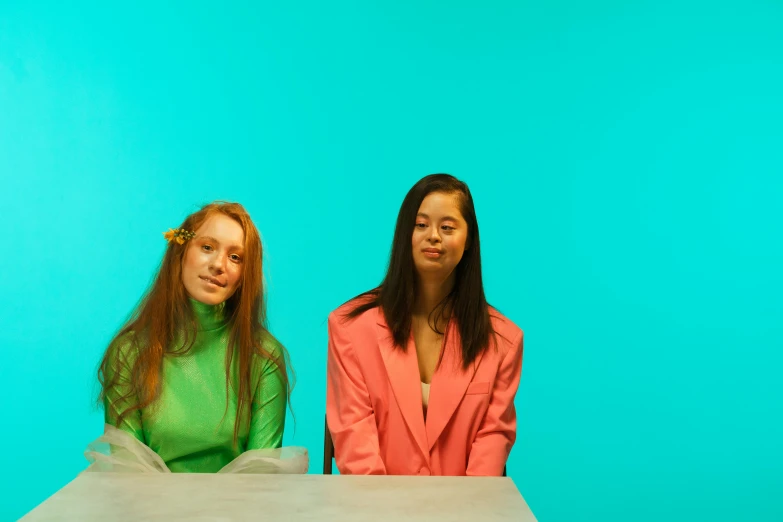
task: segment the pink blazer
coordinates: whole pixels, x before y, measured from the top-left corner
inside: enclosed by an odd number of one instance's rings
[[[494,344],[465,371],[461,370],[460,339],[455,323],[450,323],[442,359],[432,378],[426,422],[423,413],[420,377],[415,347],[412,335],[405,353],[394,347],[390,331],[379,308],[372,309],[352,320],[344,319],[344,312],[354,305],[348,303],[329,315],[327,395],[327,421],[334,443],[337,468],[344,474],[437,475],[501,475],[516,437],[516,417],[514,399],[520,380],[523,346],[523,331],[492,308],[492,324],[497,333],[498,347]]]

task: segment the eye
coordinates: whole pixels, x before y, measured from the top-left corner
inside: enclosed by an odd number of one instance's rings
[[[452,231],[456,228],[448,225],[443,225],[441,228],[446,231]]]
[[[233,254],[228,257],[235,263],[239,263],[242,261],[242,257],[240,255],[236,254]]]
[[[416,223],[415,226],[416,228],[420,228],[421,229],[426,228],[426,224],[424,223]]]
[[[202,250],[207,251],[209,251],[208,252],[213,250],[213,248],[212,246],[208,244],[204,244],[203,246],[202,244]]]

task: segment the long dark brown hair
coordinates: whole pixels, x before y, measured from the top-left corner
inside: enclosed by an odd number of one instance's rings
[[[161,372],[164,355],[180,355],[188,352],[194,344],[197,322],[182,281],[182,264],[191,241],[181,245],[172,240],[169,244],[155,279],[126,323],[112,340],[103,357],[98,372],[101,391],[99,399],[119,424],[127,415],[150,405],[159,397],[161,390]],[[249,420],[252,405],[253,385],[251,379],[254,357],[259,356],[275,364],[285,385],[287,400],[293,387],[288,376],[289,363],[287,351],[280,346],[280,353],[272,353],[264,345],[264,341],[272,338],[266,327],[266,321],[262,264],[262,245],[258,231],[244,207],[238,203],[212,202],[184,219],[179,228],[194,232],[211,216],[221,214],[229,217],[241,225],[244,232],[244,249],[242,274],[238,288],[223,305],[230,331],[225,366],[228,398],[229,387],[234,386],[237,396],[237,414],[234,429],[234,441],[236,442],[242,422]],[[105,402],[109,389],[120,393],[110,405]],[[232,362],[236,356],[237,382],[232,379]],[[119,352],[130,352],[130,358]]]
[[[438,326],[447,315],[456,322],[461,340],[463,368],[467,368],[476,358],[488,348],[495,333],[491,323],[489,307],[485,297],[482,278],[479,229],[473,200],[467,184],[448,174],[432,174],[421,179],[410,189],[403,201],[398,214],[387,272],[380,286],[351,299],[357,304],[345,316],[350,319],[357,317],[372,308],[380,307],[391,332],[396,347],[405,351],[411,330],[413,309],[418,289],[415,264],[413,259],[412,236],[418,211],[426,196],[435,192],[459,195],[460,211],[468,226],[467,248],[455,269],[455,282],[451,292],[432,310],[428,323],[439,334]]]

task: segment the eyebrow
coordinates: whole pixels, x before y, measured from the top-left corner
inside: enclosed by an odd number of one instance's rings
[[[197,240],[198,239],[214,242],[214,243],[221,244],[219,240],[211,236],[198,236]],[[243,246],[238,246],[234,245],[229,247],[237,250],[244,251],[244,250]]]
[[[459,222],[459,219],[455,217],[449,216],[445,216],[440,220],[443,221],[452,221]],[[418,214],[417,212],[417,217],[424,217],[422,218],[430,219],[428,215],[424,213],[420,212]]]

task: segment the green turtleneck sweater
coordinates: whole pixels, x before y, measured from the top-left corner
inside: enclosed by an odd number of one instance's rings
[[[229,392],[227,409],[225,362],[229,333],[229,327],[223,313],[223,305],[212,306],[190,299],[199,326],[193,347],[185,355],[167,354],[163,358],[161,395],[149,406],[126,415],[121,424],[117,424],[117,413],[134,401],[116,401],[122,393],[121,386],[105,391],[105,422],[129,433],[148,446],[161,457],[172,472],[216,472],[243,452],[251,449],[276,448],[282,445],[286,405],[285,383],[277,366],[267,359],[257,356],[253,364],[251,384],[254,390],[249,427],[247,422],[242,423],[237,445],[232,441],[237,413],[237,395],[232,385]],[[128,383],[133,360],[128,343],[118,342],[113,354],[120,359],[121,383]],[[278,356],[283,352],[280,345],[271,335],[262,341],[266,351]],[[232,372],[236,375],[236,363]]]

